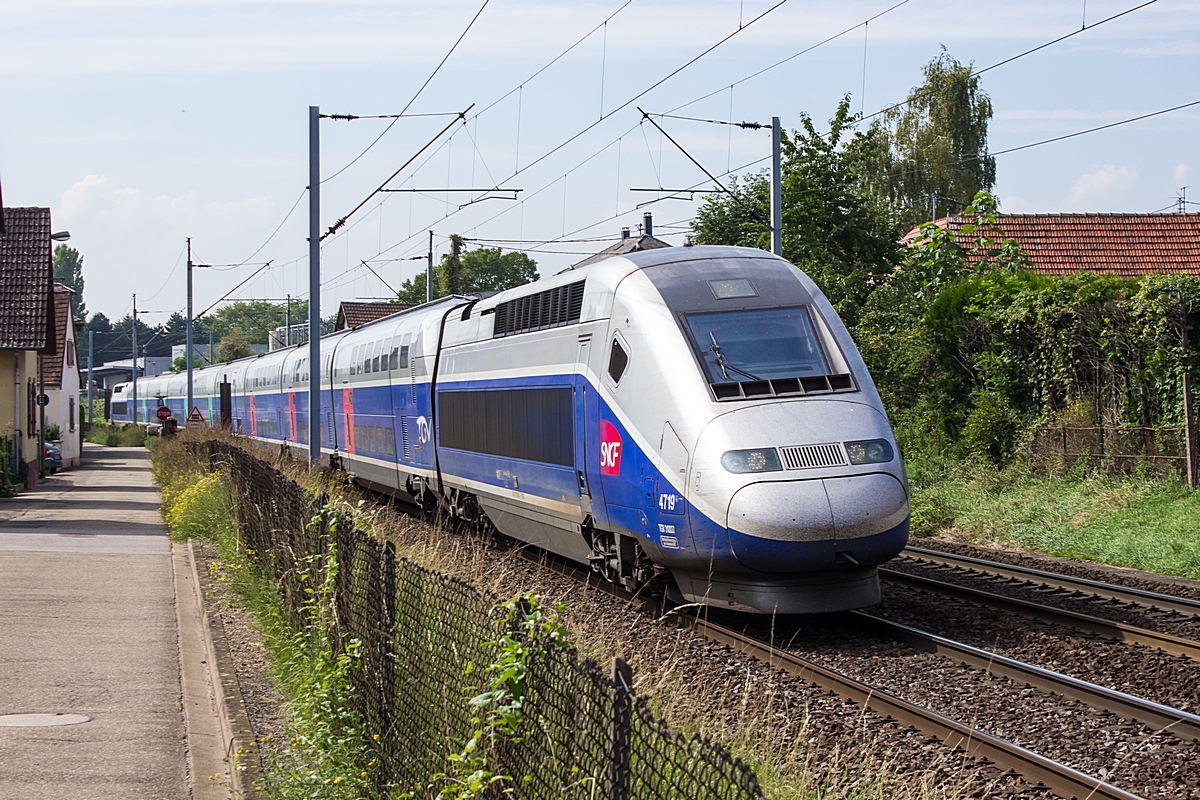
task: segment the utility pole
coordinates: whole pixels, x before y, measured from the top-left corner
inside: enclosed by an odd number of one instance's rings
[[[185,410],[185,423],[193,408],[194,399],[193,394],[193,265],[191,253],[191,240],[188,236],[187,241],[187,315],[186,338],[187,400]]]
[[[137,321],[136,298],[136,292],[133,297],[132,327],[131,325],[133,355],[132,370],[132,391],[133,413],[133,422],[136,426],[138,419],[137,380],[138,374],[137,353],[138,355],[136,321]]]
[[[285,347],[290,347],[291,343],[291,337],[290,333],[291,323],[290,305],[291,301],[290,294],[287,294],[287,304],[285,314]]]
[[[778,256],[782,256],[782,186],[781,163],[781,124],[780,117],[773,115],[771,124],[772,142],[771,202],[772,252]]]
[[[210,329],[208,333],[209,342],[208,343],[208,355],[207,360],[209,366],[215,363],[215,356],[213,348],[214,347],[213,340],[213,331]]]
[[[426,303],[431,302],[432,298],[433,266],[433,255],[434,233],[431,229],[429,232],[429,244],[427,265],[426,286]]]
[[[321,384],[320,321],[320,187],[319,130],[320,113],[318,106],[309,106],[309,215],[309,252],[310,282],[308,307],[309,329],[309,376],[308,428],[310,464],[316,465],[321,455],[321,409],[320,388]]]
[[[94,330],[89,330],[89,344],[87,380],[88,384],[88,402],[87,421],[90,427],[93,421],[93,362],[94,340]]]

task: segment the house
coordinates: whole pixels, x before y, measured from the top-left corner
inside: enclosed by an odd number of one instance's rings
[[[1029,257],[1031,271],[1051,275],[1069,275],[1080,271],[1113,274],[1128,279],[1150,274],[1176,273],[1200,276],[1200,213],[1164,214],[1116,213],[1090,214],[998,214],[996,224],[1004,238],[1013,238]],[[950,229],[964,246],[973,237],[961,235],[961,228],[969,220],[956,216],[937,220],[938,226]],[[905,243],[916,241],[920,229],[912,229],[904,238]]]
[[[404,304],[396,302],[378,301],[343,301],[339,308],[335,330],[352,329],[384,317],[412,308],[412,304]]]
[[[4,460],[9,482],[34,485],[40,476],[41,454],[38,434],[41,421],[37,401],[41,393],[42,359],[58,355],[53,283],[50,210],[46,208],[0,208],[0,433],[4,442]]]
[[[639,236],[631,236],[629,228],[622,228],[622,238],[612,245],[572,265],[569,270],[595,263],[616,256],[652,249],[671,247],[672,245],[653,236],[652,232],[653,228],[651,215],[647,212],[644,216],[644,224],[643,229],[646,233]]]
[[[74,290],[62,284],[54,284],[54,302],[57,355],[43,355],[43,373],[44,393],[50,398],[45,411],[46,427],[57,426],[59,434],[57,442],[61,452],[64,467],[78,466],[81,453],[81,432],[79,409],[81,394],[81,380],[76,343],[77,328],[72,316],[72,301]]]

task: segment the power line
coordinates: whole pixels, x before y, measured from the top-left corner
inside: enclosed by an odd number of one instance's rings
[[[324,184],[343,173],[359,160],[379,142],[404,115],[438,73],[471,29],[491,0],[484,0],[479,9],[438,65],[408,102],[377,137],[360,153],[348,163],[340,169],[320,182]]]
[[[322,240],[333,234],[344,225],[348,218],[359,210],[376,195],[384,191],[387,184],[446,133],[452,127],[461,120],[465,120],[465,115],[475,104],[471,104],[467,109],[457,114],[456,119],[452,121],[412,156],[365,198],[349,212],[334,223],[321,238]]]
[[[907,4],[911,0],[900,0],[900,1],[863,21],[843,30],[805,48],[781,60],[750,74],[728,85],[676,107],[670,110],[673,112],[706,99],[722,92],[729,88],[739,85],[787,63],[824,45],[836,40],[881,17]]]
[[[1119,126],[1195,106],[1200,105],[1200,100],[1198,100],[1165,109],[1076,132],[994,152],[986,155],[995,156],[1027,149]],[[963,161],[979,160],[980,156],[974,156]]]
[[[989,71],[1034,53],[1111,21],[1132,13],[1155,3],[1158,0],[1147,0],[1147,1],[1094,23],[1090,26],[1085,26],[1037,46],[1000,61],[972,73],[973,78]],[[915,98],[911,97],[903,101],[893,104],[870,115],[862,118],[862,122],[887,113],[911,103]],[[927,93],[929,89],[921,89],[920,93]]]
[[[725,193],[738,202],[749,215],[762,224],[768,224],[754,208],[749,205],[739,196],[728,189],[697,160],[644,111],[639,106],[638,110],[642,113],[645,120],[649,121],[682,153]]]
[[[518,166],[505,180],[509,180],[549,157],[582,136],[608,118],[621,111],[678,74],[731,39],[785,4],[789,0],[780,0],[735,30],[670,72],[599,119],[592,122],[531,162],[522,167]],[[482,224],[486,224],[501,215],[516,208],[523,208],[525,203],[532,199],[550,186],[557,184],[560,176],[509,208],[487,219]],[[565,174],[570,173],[603,152],[639,126],[634,124],[625,134],[589,156]],[[375,255],[381,255],[412,240],[417,234],[412,234]],[[458,209],[443,215],[438,221],[443,221],[462,210]],[[901,5],[910,0],[902,0]]]

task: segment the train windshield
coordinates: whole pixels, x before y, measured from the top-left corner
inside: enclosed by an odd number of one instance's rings
[[[687,324],[710,383],[720,383],[825,376],[831,372],[808,307],[749,309],[685,314]]]

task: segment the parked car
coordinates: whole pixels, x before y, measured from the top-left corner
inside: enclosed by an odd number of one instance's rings
[[[61,451],[59,447],[50,442],[44,442],[44,466],[47,474],[52,474],[61,469],[63,464]]]

